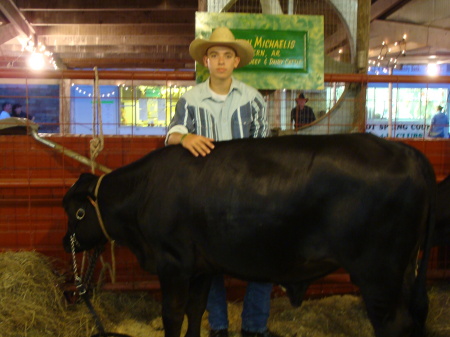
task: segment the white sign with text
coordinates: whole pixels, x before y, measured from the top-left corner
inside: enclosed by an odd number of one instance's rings
[[[418,121],[396,121],[392,123],[392,129],[391,138],[423,138],[427,137],[428,132],[430,125],[425,124]],[[366,132],[374,134],[380,137],[387,138],[389,129],[388,121],[384,120],[368,120],[366,124]]]

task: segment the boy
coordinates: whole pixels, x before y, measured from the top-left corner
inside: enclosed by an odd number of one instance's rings
[[[195,156],[207,156],[214,148],[214,141],[222,141],[239,138],[255,138],[266,137],[269,131],[264,100],[261,94],[255,89],[237,80],[232,77],[234,69],[247,65],[253,57],[254,51],[250,43],[244,40],[236,40],[231,31],[225,27],[218,27],[213,32],[208,40],[202,39],[197,39],[192,42],[189,49],[191,56],[198,62],[209,68],[210,78],[184,94],[177,103],[175,114],[170,124],[166,140],[166,145],[173,145],[180,144]],[[248,282],[242,315],[242,337],[269,337],[276,336],[267,330],[267,322],[269,315],[272,284]],[[228,325],[226,295],[223,276],[213,278],[208,300],[207,309],[209,313],[210,337],[228,337]]]

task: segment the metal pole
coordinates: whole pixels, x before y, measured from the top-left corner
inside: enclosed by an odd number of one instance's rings
[[[90,159],[84,156],[61,145],[44,138],[40,137],[37,132],[37,128],[30,128],[30,132],[33,138],[44,145],[48,146],[56,151],[69,157],[73,159],[90,167],[93,165],[97,169],[105,173],[111,173],[112,169],[98,163],[94,162]]]
[[[388,85],[388,137],[391,138],[392,136],[392,89],[393,87],[392,82],[389,82]],[[389,75],[392,75],[392,68],[389,67]]]

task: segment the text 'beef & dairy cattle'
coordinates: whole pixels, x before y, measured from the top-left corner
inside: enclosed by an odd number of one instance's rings
[[[70,238],[75,234],[77,251],[87,250],[107,242],[105,235],[130,248],[144,269],[159,276],[162,293],[162,314],[166,337],[179,337],[184,314],[188,317],[187,336],[199,337],[201,319],[204,312],[212,273],[224,273],[246,280],[270,282],[284,286],[292,303],[299,305],[309,283],[341,267],[345,268],[360,290],[377,337],[423,336],[428,306],[425,283],[427,263],[430,250],[436,188],[434,170],[421,152],[401,143],[392,142],[367,134],[321,136],[290,136],[261,139],[246,139],[218,142],[210,155],[198,159],[180,146],[171,146],[154,151],[136,162],[113,171],[101,178],[91,174],[83,174],[67,193],[63,202],[70,223],[64,241],[65,250],[70,251]],[[96,202],[106,230],[101,229],[96,211],[89,198]],[[425,250],[416,276],[417,257],[420,247]]]

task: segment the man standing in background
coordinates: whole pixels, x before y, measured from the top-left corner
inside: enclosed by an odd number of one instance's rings
[[[305,96],[304,93],[300,93],[296,100],[297,105],[291,111],[291,123],[293,123],[293,129],[297,130],[303,126],[312,123],[316,119],[312,108],[306,105],[308,100]]]
[[[429,137],[436,138],[448,138],[449,136],[449,119],[447,115],[445,113],[442,106],[438,105],[436,109],[437,113],[432,117],[431,124],[429,132]]]

